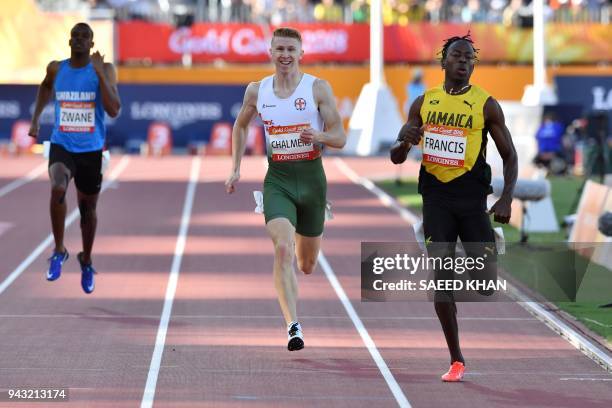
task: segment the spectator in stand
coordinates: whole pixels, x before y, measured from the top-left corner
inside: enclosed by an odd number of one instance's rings
[[[322,2],[316,5],[314,9],[314,17],[317,22],[323,22],[338,23],[342,22],[343,17],[342,8],[334,2],[335,0],[322,0]]]
[[[486,13],[481,5],[480,0],[468,0],[462,10],[461,15],[462,21],[465,23],[478,22],[482,22],[486,21]]]
[[[307,22],[314,22],[314,8],[309,0],[292,0],[293,6],[294,11],[290,13],[290,21]]]
[[[396,24],[404,25],[412,22],[428,21],[434,24],[445,23],[464,23],[481,22],[529,27],[531,23],[531,0],[383,0],[383,20],[385,25]],[[173,0],[169,4],[179,3],[187,7],[189,14],[193,14],[198,22],[251,22],[265,24],[275,21],[311,22],[315,19],[314,0],[285,0],[280,10],[274,0],[182,0]],[[172,23],[174,16],[174,8],[170,6],[162,7],[159,0],[36,0],[42,10],[53,12],[102,9],[112,9],[116,20],[136,19]],[[546,18],[552,21],[568,23],[585,23],[590,22],[609,24],[612,7],[612,0],[544,0]],[[315,0],[321,3],[317,5],[317,14],[316,21],[347,22],[362,23],[369,20],[369,0]]]
[[[518,12],[522,5],[522,0],[512,0],[505,8],[503,12],[502,19],[504,25],[508,27],[518,25]]]
[[[274,0],[252,0],[252,22],[259,24],[267,24],[271,21],[271,17],[274,7]]]
[[[487,20],[489,23],[493,23],[498,24],[502,23],[503,15],[503,11],[507,3],[507,0],[492,0],[490,3],[490,8],[488,11]]]
[[[395,12],[397,5],[398,0],[383,0],[382,9],[382,16],[384,25],[389,25],[396,24],[395,17]]]
[[[251,10],[251,6],[249,0],[231,0],[230,7],[230,21],[235,22],[247,22],[250,20]]]
[[[408,23],[421,22],[426,20],[426,11],[423,2],[418,0],[402,0],[399,4],[407,6],[407,9],[405,15],[407,21],[401,20],[400,24],[404,25]]]
[[[272,12],[270,16],[270,23],[273,25],[280,25],[284,22],[289,21],[296,21],[289,17],[289,2],[286,0],[275,0],[275,4]]]
[[[353,23],[367,23],[369,20],[369,3],[365,0],[354,0],[351,4],[352,19]]]
[[[565,155],[563,149],[562,139],[565,132],[565,128],[561,122],[557,120],[556,115],[552,112],[544,113],[543,121],[536,134],[536,138],[538,145],[538,152],[534,162],[537,165],[551,169],[553,162],[561,160],[565,162]],[[555,173],[561,172],[565,171],[565,166],[561,166],[555,165]]]
[[[431,23],[437,24],[441,22],[445,19],[445,15],[443,9],[443,0],[427,0],[425,3],[425,9],[427,13],[428,19]]]
[[[404,112],[407,118],[410,107],[417,98],[425,93],[426,89],[425,85],[422,80],[423,74],[423,70],[417,67],[413,71],[413,76],[410,82],[406,86],[406,92],[407,98],[406,102],[404,106]]]

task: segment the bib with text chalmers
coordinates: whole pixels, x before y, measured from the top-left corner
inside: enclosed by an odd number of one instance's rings
[[[309,123],[300,124],[283,126],[269,126],[267,129],[270,139],[270,146],[272,149],[272,161],[285,161],[312,160],[318,157],[321,153],[317,150],[312,143],[305,143],[300,140],[300,135],[302,131],[312,127]]]

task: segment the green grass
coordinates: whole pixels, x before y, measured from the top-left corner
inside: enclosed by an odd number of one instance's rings
[[[599,305],[612,302],[612,287],[611,271],[597,265],[590,264],[583,258],[566,249],[567,232],[562,228],[556,233],[529,233],[529,242],[539,249],[534,251],[514,244],[520,240],[520,231],[511,225],[501,225],[507,242],[510,249],[501,263],[513,276],[531,288],[538,289],[546,298],[556,300],[554,303],[561,309],[572,315],[593,331],[604,337],[608,342],[612,343],[612,308],[600,308]],[[559,225],[566,216],[576,211],[577,198],[583,179],[572,177],[551,177],[551,195]],[[417,178],[403,178],[399,184],[394,180],[379,181],[377,185],[415,213],[422,215],[422,200],[417,191]],[[501,224],[493,223],[495,227]],[[610,299],[604,299],[609,294]]]
[[[557,306],[561,309],[575,317],[591,330],[599,334],[606,339],[608,343],[612,343],[612,308],[603,308],[599,307],[600,303],[586,302],[557,302]]]

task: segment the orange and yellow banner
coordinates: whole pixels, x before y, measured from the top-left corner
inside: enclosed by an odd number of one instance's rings
[[[69,42],[71,28],[77,23],[86,20],[81,13],[59,14],[45,13],[39,10],[34,0],[21,0],[17,1],[0,1],[0,48],[3,54],[3,60],[0,66],[0,83],[12,84],[31,83],[40,83],[45,76],[46,68],[50,61],[64,59],[70,56]],[[112,22],[100,21],[88,22],[94,32],[94,48],[104,55],[107,62],[113,62],[114,58],[113,47],[113,27]]]

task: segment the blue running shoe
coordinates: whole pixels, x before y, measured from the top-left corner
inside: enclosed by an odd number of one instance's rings
[[[63,263],[67,261],[69,257],[69,252],[65,249],[65,252],[53,252],[52,256],[48,260],[50,264],[47,273],[46,277],[48,281],[55,281],[61,276],[61,272]]]
[[[95,287],[94,276],[96,272],[91,263],[86,264],[82,262],[82,251],[77,256],[81,269],[82,273],[81,280],[81,284],[82,288],[87,295],[93,292]]]

